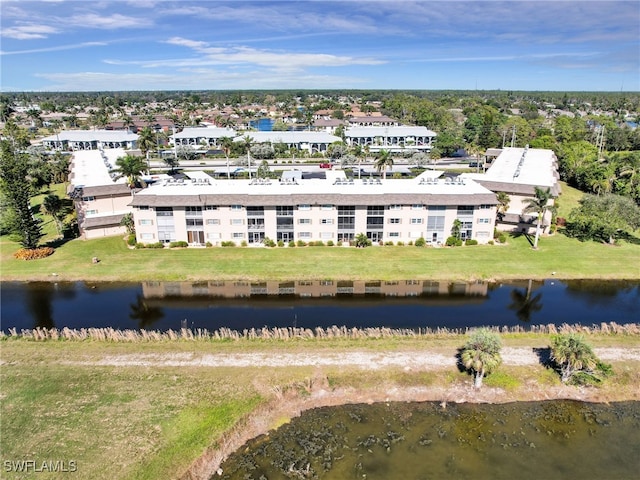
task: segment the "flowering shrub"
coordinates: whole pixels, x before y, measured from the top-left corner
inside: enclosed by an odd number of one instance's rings
[[[50,247],[40,247],[33,249],[21,249],[17,251],[14,255],[15,259],[30,260],[39,259],[47,257],[54,253],[54,249]]]

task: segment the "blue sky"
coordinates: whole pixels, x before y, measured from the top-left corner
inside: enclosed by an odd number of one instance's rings
[[[258,1],[50,0],[46,1],[0,0],[1,43],[0,48],[1,86],[2,91],[214,90],[260,89],[474,89],[585,91],[640,91],[640,1],[575,1],[561,0],[513,1],[405,1]]]

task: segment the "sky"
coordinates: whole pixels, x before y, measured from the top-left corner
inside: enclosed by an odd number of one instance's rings
[[[529,1],[415,1],[353,0],[332,1],[110,0],[0,0],[0,90],[14,91],[238,90],[327,89],[604,91],[640,91],[640,1],[543,0]]]

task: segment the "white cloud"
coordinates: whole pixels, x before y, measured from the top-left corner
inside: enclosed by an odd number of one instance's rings
[[[0,55],[15,55],[24,54],[41,53],[59,51],[76,49],[97,46],[105,46],[109,44],[108,42],[99,42],[85,42],[77,44],[66,45],[62,45],[32,49],[25,50],[7,51],[0,51]]]
[[[145,28],[152,26],[152,21],[148,18],[131,17],[126,15],[116,14],[106,16],[92,13],[86,14],[74,15],[66,19],[60,19],[65,23],[78,27],[101,29],[138,28]]]
[[[0,32],[1,36],[20,40],[24,40],[46,38],[52,34],[59,33],[58,29],[47,25],[31,24],[26,24],[7,28],[3,28]]]

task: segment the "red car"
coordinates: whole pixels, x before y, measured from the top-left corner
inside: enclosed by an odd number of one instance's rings
[[[322,163],[318,166],[323,169],[330,169],[332,168],[332,164],[328,163]]]

